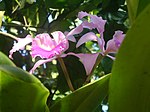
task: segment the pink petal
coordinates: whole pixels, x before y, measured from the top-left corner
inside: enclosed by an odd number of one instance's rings
[[[106,21],[107,20],[103,20],[102,17],[99,17],[95,15],[90,15],[91,21],[95,26],[100,34],[102,34],[104,32],[104,28]]]
[[[96,41],[97,41],[97,37],[98,38],[93,32],[89,32],[89,33],[84,34],[79,40],[76,45],[76,47],[78,47],[84,43],[91,40]]]
[[[58,44],[60,43],[64,40],[66,40],[65,35],[60,31],[56,31],[50,34],[53,36],[53,37],[57,45]]]
[[[105,51],[104,48],[105,42],[103,38],[103,34],[101,37],[102,38],[97,38],[97,40],[99,47],[103,53]]]
[[[123,34],[123,32],[119,30],[114,32],[116,33],[113,35],[113,37],[117,47],[119,48],[123,40],[124,40],[125,34]]]
[[[99,53],[89,54],[82,54],[84,53],[77,54],[73,53],[69,53],[65,55],[62,57],[69,55],[73,55],[79,58],[84,66],[86,71],[86,73],[88,76],[91,72],[96,62],[97,56],[98,58]]]
[[[102,17],[97,17],[99,16],[89,14],[85,12],[82,11],[78,13],[78,18],[81,19],[86,16],[89,16],[90,17],[90,21],[92,21],[88,24],[90,25],[83,25],[90,28],[90,29],[93,28],[91,29],[97,28],[98,32],[102,35],[102,34],[104,31],[104,27],[106,23],[106,20],[103,20]],[[85,24],[85,23],[84,22],[84,24]]]
[[[32,43],[32,54],[31,52],[32,57],[40,56],[42,58],[51,58],[57,55],[60,55],[61,54],[68,49],[69,44],[67,39],[65,38],[64,34],[58,31],[57,31],[53,33],[52,34],[54,38],[53,40],[49,35],[50,34],[43,33],[45,34],[40,34],[35,37]]]
[[[86,16],[88,16],[90,15],[86,12],[85,12],[82,11],[78,13],[78,18],[81,19]]]
[[[90,29],[91,30],[96,28],[98,26],[93,23],[91,21],[90,23],[87,21],[83,21],[82,25],[84,29],[85,28]]]
[[[83,31],[83,27],[81,23],[80,25],[75,28],[68,33],[67,36],[67,37],[77,34],[81,33]]]
[[[57,45],[60,45],[60,43],[63,49],[64,47],[64,51],[68,49],[69,48],[69,44],[67,39],[65,35],[60,31],[56,31],[50,34],[53,36],[53,37]]]
[[[50,62],[55,59],[57,58],[55,57],[45,60],[41,60],[37,61],[33,67],[30,71],[31,75],[37,67],[45,63]]]
[[[26,45],[32,42],[33,38],[29,35],[28,35],[24,38],[18,38],[18,42],[14,44],[13,48],[10,50],[9,55],[10,58],[13,59],[12,56],[13,53],[19,50],[23,50]]]
[[[74,42],[76,42],[76,40],[74,36],[73,35],[67,36],[69,32],[67,31],[64,32],[64,33],[66,36],[67,40]]]
[[[122,31],[115,31],[115,34],[113,35],[113,39],[112,39],[107,42],[105,54],[112,53],[116,53],[118,50],[125,36],[125,33],[124,35]]]
[[[116,46],[114,39],[112,39],[107,42],[106,50],[104,54],[113,53],[117,52],[118,48]]]

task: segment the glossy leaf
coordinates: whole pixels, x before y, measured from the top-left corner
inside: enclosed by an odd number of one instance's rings
[[[132,24],[136,17],[137,13],[138,6],[139,2],[139,0],[126,0],[128,9],[128,12],[131,25]]]
[[[144,0],[139,0],[139,3],[137,11],[137,16],[141,13],[146,6],[150,4],[150,0],[146,0],[142,1]]]
[[[1,52],[0,53],[0,65],[8,65],[15,66],[15,65],[6,55]]]
[[[0,94],[0,100],[1,112],[48,112],[46,102],[47,98],[49,94],[48,90],[44,87],[40,81],[32,75],[18,68],[12,66],[4,65],[0,65]]]
[[[125,39],[117,56],[116,61],[114,64],[112,72],[112,76],[110,80],[110,88],[109,93],[110,91],[109,100],[110,112],[149,112],[150,110],[150,61],[150,57],[149,59],[150,53],[150,44],[149,46],[150,40],[149,36],[150,28],[150,24],[149,20],[150,16],[150,5],[148,5],[140,14],[129,31],[128,31]]]
[[[106,96],[108,93],[108,84],[110,76],[111,75],[107,75],[94,82],[95,83],[91,83],[79,89],[67,96],[57,102],[53,105],[52,106],[50,109],[51,112],[91,112],[96,109],[96,108],[102,101]]]
[[[145,1],[141,0],[126,0],[127,2],[129,16],[130,22],[133,23],[136,18],[143,10],[149,3],[150,5],[150,0],[143,0]]]

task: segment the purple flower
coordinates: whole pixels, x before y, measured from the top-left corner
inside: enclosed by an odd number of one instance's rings
[[[10,51],[9,53],[9,55],[10,53],[9,58],[13,59],[12,54],[17,51],[21,49],[21,50],[24,49],[25,45],[26,45],[32,42],[32,37],[29,35],[27,35],[26,38],[18,38],[17,42],[18,40],[18,43],[15,43],[13,47]]]
[[[121,44],[124,39],[125,35],[124,33],[123,35],[123,32],[119,30],[114,32],[116,33],[114,34],[112,39],[107,42],[106,49],[104,53],[105,54],[112,53],[116,53],[120,47]]]
[[[84,21],[77,27],[70,32],[71,33],[75,31],[77,32],[77,31],[81,33],[83,30],[83,28],[87,28],[91,30],[93,29],[97,29],[97,30],[100,35],[100,37],[96,36],[96,34],[92,32],[89,32],[83,35],[79,40],[76,45],[76,47],[78,47],[84,43],[92,40],[93,41],[97,41],[102,55],[107,55],[110,57],[112,56],[109,56],[108,53],[116,53],[118,50],[125,36],[126,35],[122,33],[124,32],[118,30],[117,32],[116,30],[114,36],[113,34],[113,39],[109,40],[106,45],[106,49],[104,48],[105,44],[105,42],[103,36],[104,29],[106,21],[107,20],[103,20],[102,17],[99,17],[95,15],[91,15],[85,12],[82,11],[78,13],[78,18],[81,19],[87,16],[91,17],[90,18],[90,22],[86,21]]]
[[[119,31],[115,31],[115,34],[114,34],[112,39],[108,41],[106,45],[106,49],[104,48],[105,44],[105,41],[101,38],[97,37],[96,34],[95,34],[92,32],[87,33],[82,36],[79,40],[76,45],[76,47],[78,47],[84,43],[91,40],[93,41],[97,41],[100,49],[101,49],[101,52],[100,53],[105,56],[112,57],[107,55],[109,54],[107,53],[116,53],[118,50],[125,36],[126,35],[122,33],[124,32],[117,30]]]
[[[34,38],[33,38],[29,35],[25,36],[27,37],[23,39],[19,38],[17,41],[19,42],[15,44],[14,45],[11,51],[10,49],[10,53],[9,57],[12,58],[12,54],[17,51],[21,49],[24,49],[25,45],[32,43],[31,47],[31,56],[34,58],[38,56],[42,58],[41,60],[37,61],[33,67],[30,71],[31,74],[36,68],[42,64],[49,62],[59,57],[65,57],[68,55],[73,55],[79,58],[80,60],[83,64],[85,68],[86,72],[86,73],[88,76],[91,72],[98,56],[100,53],[104,56],[107,56],[113,59],[114,57],[111,56],[107,53],[116,53],[118,50],[124,38],[125,34],[124,35],[122,31],[116,31],[113,37],[113,39],[109,40],[106,45],[106,49],[104,48],[105,44],[105,42],[103,38],[103,34],[106,21],[107,20],[103,20],[102,18],[95,15],[91,15],[85,12],[81,11],[78,15],[79,19],[81,19],[86,16],[88,16],[90,17],[90,21],[83,21],[80,25],[68,32],[63,33],[59,31],[56,31],[50,34],[54,37],[53,38],[48,34],[47,33],[39,34]],[[79,40],[76,45],[76,47],[78,47],[84,43],[88,41],[94,41],[98,42],[99,47],[101,50],[101,52],[99,53],[88,54],[78,53],[80,54],[70,53],[64,54],[64,53],[69,47],[68,39],[69,40],[75,42],[77,42],[76,41],[73,35],[78,34],[82,32],[84,28],[91,29],[89,30],[96,29],[100,35],[100,37],[96,36],[96,34],[92,32],[89,32],[83,35]]]
[[[81,23],[80,25],[73,29],[68,33],[68,38],[69,36],[73,36],[73,35],[81,33],[85,27],[86,28],[92,30],[93,29],[97,29],[97,30],[99,33],[102,39],[103,39],[104,25],[105,27],[106,20],[103,20],[102,17],[97,17],[99,16],[89,14],[86,12],[81,11],[81,12],[78,13],[78,18],[81,19],[86,16],[89,16],[90,17],[90,21],[86,21],[86,20]]]
[[[54,37],[52,39],[47,33],[39,34],[34,38],[33,38],[29,35],[25,36],[27,37],[23,39],[18,39],[18,43],[14,44],[13,48],[10,51],[10,57],[12,57],[12,54],[17,51],[24,48],[27,44],[32,43],[31,47],[31,56],[34,58],[38,56],[42,58],[41,60],[37,61],[33,67],[30,71],[30,73],[34,73],[33,72],[36,68],[42,64],[49,62],[59,57],[66,57],[68,55],[72,55],[76,56],[80,59],[84,66],[87,74],[91,73],[90,72],[90,64],[85,63],[87,59],[88,60],[92,59],[90,58],[88,58],[92,56],[92,58],[94,64],[98,55],[96,54],[85,54],[85,55],[81,53],[79,54],[70,53],[66,54],[62,54],[68,49],[69,46],[68,39],[69,38],[66,33],[66,37],[62,32],[58,31],[57,31],[50,34]],[[72,37],[71,40],[74,40]]]
[[[82,54],[82,57],[78,57],[81,59],[85,59],[83,60],[82,61],[83,65],[84,65],[88,75],[90,74],[95,64],[97,58],[99,54],[103,54],[101,55],[106,56],[114,60],[116,58],[108,54],[111,53],[116,53],[118,50],[125,36],[122,31],[115,31],[115,34],[113,35],[113,39],[109,40],[106,45],[106,49],[104,48],[105,44],[105,42],[103,38],[100,38],[98,37],[92,32],[87,33],[82,36],[79,40],[76,45],[76,47],[78,47],[84,43],[91,40],[99,42],[98,43],[99,47],[101,50],[102,51],[98,53],[94,53],[93,55]],[[84,55],[86,56],[83,56]],[[86,60],[88,61],[85,61]]]
[[[51,35],[54,37],[52,38],[48,35],[50,34],[45,33],[37,35],[33,40],[32,43],[32,50],[31,48],[32,53],[31,54],[33,58],[34,56],[34,58],[38,56],[42,58],[51,58],[57,55],[60,55],[61,54],[68,49],[69,44],[68,41],[63,33],[59,31],[56,32],[53,32]]]
[[[114,34],[112,39],[107,42],[107,44],[105,43],[104,39],[103,34],[106,21],[107,20],[103,20],[102,18],[95,15],[91,15],[85,12],[81,11],[78,15],[79,19],[81,19],[86,16],[89,16],[90,18],[90,22],[86,21],[83,21],[79,26],[72,30],[73,31],[77,30],[81,33],[83,30],[83,28],[87,28],[91,30],[93,29],[97,29],[97,30],[100,35],[100,37],[98,37],[95,33],[91,32],[89,32],[83,35],[79,40],[76,45],[76,47],[78,47],[84,43],[93,40],[91,41],[96,41],[98,44],[101,51],[102,52],[96,53],[94,54],[102,54],[103,56],[107,56],[114,60],[115,58],[108,54],[111,53],[116,53],[118,50],[125,36],[122,31],[115,31],[115,34]],[[87,66],[90,66],[88,65],[89,63],[91,68],[86,71],[90,71],[87,73],[90,73],[95,63],[91,63],[89,62],[90,60],[87,62],[88,61],[83,61],[82,63]],[[98,58],[96,57],[99,55],[93,55],[93,57],[92,57],[94,60]],[[86,59],[90,59],[90,56],[89,58],[87,57],[91,55],[86,55]],[[106,44],[106,50],[105,48],[105,44]]]
[[[31,56],[34,58],[38,56],[42,58],[44,60],[40,60],[36,62],[34,66],[31,70],[30,72],[33,72],[38,66],[42,64],[53,60],[54,59],[55,59],[64,52],[68,49],[69,45],[68,41],[66,37],[62,32],[58,31],[56,31],[51,34],[53,37],[52,39],[49,35],[49,34],[45,33],[41,34],[39,34],[34,38],[33,38],[29,35],[26,36],[26,38],[22,39],[19,38],[18,41],[18,43],[14,44],[13,48],[12,49],[11,51],[10,49],[10,55],[8,56],[12,58],[12,54],[17,51],[21,49],[25,49],[23,48],[28,44],[32,42],[31,49]]]

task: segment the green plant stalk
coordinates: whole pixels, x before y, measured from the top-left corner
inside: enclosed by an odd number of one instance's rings
[[[71,91],[74,91],[75,90],[71,82],[67,69],[63,60],[60,56],[58,59],[58,60],[64,73],[64,75],[66,79],[68,85]]]
[[[84,84],[84,85],[90,82],[91,76],[92,76],[94,71],[99,64],[103,58],[104,56],[100,54],[99,54],[96,62],[91,72],[86,79],[85,83]]]

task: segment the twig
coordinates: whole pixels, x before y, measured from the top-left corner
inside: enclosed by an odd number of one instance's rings
[[[0,31],[0,34],[7,36],[13,39],[18,40],[18,37],[14,36],[14,35],[4,32]]]
[[[64,75],[68,84],[69,87],[71,91],[74,91],[74,89],[69,76],[67,69],[63,60],[60,56],[58,59],[58,60],[61,66],[64,73]]]

